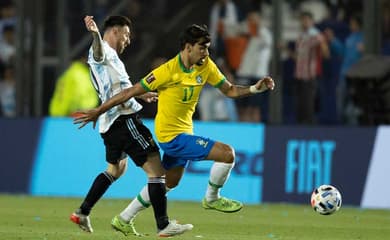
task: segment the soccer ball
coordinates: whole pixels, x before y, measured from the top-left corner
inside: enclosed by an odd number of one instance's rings
[[[342,202],[342,198],[340,193],[334,186],[328,185],[322,185],[320,186],[314,190],[311,196],[311,205],[315,211],[321,214],[322,215],[329,215],[334,213],[340,209]]]

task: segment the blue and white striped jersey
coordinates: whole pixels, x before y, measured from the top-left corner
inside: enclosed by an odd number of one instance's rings
[[[103,60],[99,62],[95,61],[93,57],[93,51],[92,46],[89,51],[88,62],[90,67],[91,79],[95,88],[97,91],[101,101],[103,103],[126,88],[130,88],[132,85],[123,63],[114,49],[109,46],[107,42],[103,41]],[[99,118],[99,133],[106,133],[114,121],[121,115],[126,115],[138,112],[142,109],[142,105],[137,102],[133,97],[126,102],[120,105],[115,106],[103,114]]]

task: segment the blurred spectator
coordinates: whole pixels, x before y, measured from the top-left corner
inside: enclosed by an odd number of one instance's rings
[[[4,70],[2,78],[3,78],[0,82],[0,95],[1,111],[4,117],[15,117],[16,115],[16,81],[14,77],[14,69],[12,65],[7,65]]]
[[[283,88],[283,115],[284,123],[288,124],[295,123],[296,118],[294,111],[294,104],[293,89],[294,83],[295,61],[295,44],[293,41],[289,41],[286,46],[281,46],[285,52],[286,55],[282,62],[282,66]]]
[[[127,3],[126,12],[125,10],[124,15],[129,17],[131,19],[137,19],[140,15],[142,10],[142,6],[139,0],[128,0]],[[153,4],[147,7],[153,8]]]
[[[352,15],[349,21],[349,24],[351,33],[347,38],[345,44],[344,57],[341,69],[340,80],[338,88],[339,90],[339,107],[342,120],[343,119],[348,123],[353,124],[357,124],[357,116],[359,111],[353,104],[351,100],[348,96],[348,86],[346,81],[345,76],[350,67],[356,63],[362,56],[364,49],[363,40],[363,34],[361,30],[362,24],[362,18],[358,15]]]
[[[213,87],[208,84],[206,84],[203,89],[200,96],[199,103],[199,107],[200,119],[204,121],[238,121],[237,110],[233,99],[227,98],[217,89]],[[230,82],[234,83],[234,75],[230,72],[229,68],[226,64],[226,62],[221,59],[216,63],[221,71]]]
[[[319,29],[323,31],[328,28],[332,30],[334,37],[339,40],[343,43],[349,33],[349,28],[348,23],[338,14],[343,11],[339,9],[341,8],[340,7],[331,5],[330,8],[333,8],[333,10],[329,10],[328,13],[322,21],[317,23],[316,25]]]
[[[330,28],[326,28],[323,33],[328,44],[330,54],[329,58],[323,59],[323,77],[320,82],[319,93],[320,103],[319,124],[335,124],[339,122],[338,118],[337,107],[337,86],[339,79],[341,65],[343,58],[343,52],[344,48],[342,43],[335,35],[334,31]]]
[[[328,9],[324,1],[316,0],[304,0],[306,1],[302,1],[300,5],[300,11],[303,12],[310,12],[312,15],[314,23],[315,22],[320,22],[325,19],[328,15]]]
[[[11,26],[15,27],[16,23],[16,10],[14,5],[12,2],[12,1],[3,0],[2,4],[1,2],[0,5],[0,41],[2,40],[3,36],[4,27],[7,26]]]
[[[86,63],[86,59],[87,58],[83,57],[74,61],[73,61],[69,68],[61,75],[57,81],[53,96],[50,102],[49,111],[50,116],[58,117],[69,116],[77,110],[89,109],[93,108],[97,106],[99,102],[97,94],[95,89],[93,86],[90,78],[89,69]]]
[[[15,46],[15,30],[13,25],[5,25],[3,29],[3,37],[1,41],[0,39],[0,61],[1,61],[6,64],[10,64],[11,60],[14,56],[16,51]]]
[[[321,33],[314,26],[313,15],[309,12],[301,12],[300,19],[302,31],[296,42],[296,51],[295,90],[294,95],[295,99],[297,123],[304,124],[311,124],[315,123],[315,104],[317,93],[318,79],[322,74],[322,70],[321,66],[323,57],[329,57],[329,50],[325,40]]]
[[[237,72],[238,79],[237,83],[241,85],[253,85],[262,77],[269,75],[269,66],[271,58],[272,44],[272,33],[262,24],[261,17],[257,11],[252,11],[248,13],[246,21],[242,24],[240,32],[246,36],[248,40],[247,46]],[[265,121],[266,120],[268,92],[264,94],[259,94],[236,100],[240,117],[240,121],[255,122]]]
[[[230,31],[232,26],[236,26],[238,24],[239,20],[238,14],[238,10],[234,2],[230,0],[216,0],[211,9],[210,18],[210,31],[209,29],[211,40],[211,48],[215,53],[213,57],[217,60],[218,58],[225,57],[225,37],[230,36],[235,34]]]
[[[110,1],[106,0],[95,0],[95,5],[93,8],[93,15],[95,20],[99,22],[104,20],[105,16],[107,16],[107,12],[109,8],[108,2]]]
[[[381,9],[382,11],[382,38],[383,44],[382,53],[385,55],[390,55],[390,2],[388,1],[383,1],[383,4]]]

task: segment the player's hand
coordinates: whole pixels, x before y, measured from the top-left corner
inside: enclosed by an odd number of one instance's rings
[[[89,16],[87,15],[84,19],[85,25],[88,31],[98,33],[99,31],[98,27],[97,26],[97,25],[93,19],[93,16]]]
[[[83,128],[86,125],[90,122],[93,122],[93,128],[95,128],[97,119],[99,119],[98,118],[100,114],[96,107],[95,109],[83,111],[79,111],[75,112],[71,115],[74,119],[73,118],[73,123],[76,124],[80,124],[79,129]]]
[[[148,92],[144,94],[143,94],[137,97],[148,103],[156,102],[158,99],[158,94],[155,92]]]
[[[275,86],[274,80],[271,77],[267,76],[258,81],[255,85],[256,89],[262,92],[268,90],[273,90]]]

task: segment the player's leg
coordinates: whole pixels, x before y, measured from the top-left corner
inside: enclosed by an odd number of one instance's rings
[[[127,155],[123,151],[123,135],[127,133],[126,126],[122,120],[118,118],[106,133],[101,134],[102,138],[103,138],[106,151],[106,160],[108,164],[107,169],[96,177],[79,209],[71,215],[71,221],[79,225],[84,230],[88,232],[93,232],[90,222],[89,215],[93,207],[104,194],[112,183],[122,175],[127,170]]]
[[[70,218],[74,223],[78,224],[81,229],[87,232],[94,232],[90,222],[89,215],[91,211],[94,206],[104,194],[113,182],[117,179],[126,171],[127,167],[127,157],[120,160],[117,164],[108,163],[108,166],[106,170],[98,175],[93,182],[84,200],[78,209],[73,213],[72,213]]]
[[[137,196],[137,197],[133,199],[129,205],[119,214],[120,218],[121,219],[132,224],[133,231],[134,235],[141,235],[135,229],[134,224],[134,220],[137,214],[141,211],[151,206],[149,194],[148,187],[149,186],[145,185]],[[166,171],[166,180],[165,191],[168,192],[176,186],[178,185],[178,183],[183,175],[184,171],[184,167],[176,167]]]
[[[129,118],[127,123],[130,132],[133,137],[125,147],[125,151],[129,154],[136,165],[142,167],[146,173],[148,177],[147,191],[150,201],[150,203],[153,207],[159,235],[170,236],[176,235],[192,229],[193,226],[189,224],[180,225],[173,221],[169,221],[167,213],[167,200],[165,194],[166,193],[165,186],[165,176],[164,178],[165,171],[162,167],[160,159],[159,149],[154,141],[150,132],[142,123],[138,118]],[[135,230],[131,220],[127,224]],[[142,210],[144,206],[139,206],[137,210]],[[113,227],[117,229],[115,225],[114,223],[115,217],[112,223]],[[120,218],[126,223],[126,219]],[[118,229],[124,233],[128,233]],[[117,220],[120,217],[116,217]]]
[[[150,197],[148,189],[148,185],[145,185],[140,192],[121,213],[112,220],[113,225],[120,226],[118,227],[127,230],[120,231],[126,235],[132,234],[136,236],[143,236],[144,234],[138,232],[135,227],[135,219],[139,212],[150,207],[151,205]],[[175,167],[166,171],[166,182],[165,191],[168,192],[176,186],[177,186],[184,172],[184,167],[180,166],[179,167]]]
[[[113,218],[112,222],[112,226],[126,235],[132,234],[136,236],[144,236],[144,234],[138,232],[135,227],[135,219],[138,213],[143,210],[147,208],[151,205],[151,199],[150,195],[153,195],[153,190],[151,191],[148,183],[141,191],[136,198],[132,200],[130,204],[118,215]],[[159,236],[166,237],[177,235],[183,233],[192,229],[194,227],[190,224],[178,224],[175,220],[171,220],[167,226],[163,229],[160,229],[158,233]],[[176,168],[176,170],[172,170],[168,171],[167,175],[167,179],[171,179],[170,182],[175,186],[179,182],[178,176],[182,176],[185,168]],[[171,189],[166,188],[167,193]],[[155,213],[156,216],[156,210]]]
[[[212,209],[224,212],[234,212],[239,211],[242,207],[242,203],[238,201],[229,199],[224,197],[220,197],[220,190],[223,186],[229,177],[232,167],[233,169],[235,156],[234,149],[228,145],[220,142],[215,142],[215,143],[205,159],[214,160],[214,163],[210,171],[210,176],[205,198],[204,198],[202,202],[202,206],[207,209]]]
[[[169,223],[167,212],[167,199],[165,193],[166,193],[165,186],[165,171],[162,167],[159,152],[148,155],[148,159],[142,167],[146,173],[148,177],[148,190],[150,201],[154,211],[155,219],[157,224],[157,228],[161,230],[165,228]]]
[[[140,233],[136,230],[134,221],[137,214],[141,211],[151,206],[151,204],[149,192],[149,188],[151,188],[151,192],[156,192],[155,190],[159,191],[159,185],[164,182],[164,178],[163,178],[165,170],[162,168],[160,159],[159,152],[154,152],[149,154],[146,162],[142,166],[143,170],[144,170],[148,177],[148,184],[146,184],[136,198],[132,200],[130,204],[118,215],[113,218],[111,224],[116,230],[120,231],[125,235],[131,234],[137,236],[143,236],[144,234]],[[164,204],[164,202],[160,203],[157,203],[157,205]],[[161,208],[166,211],[166,206]]]
[[[154,188],[149,184],[148,188],[149,192],[150,201],[153,207],[158,226],[158,237],[168,237],[176,235],[181,234],[192,229],[194,225],[190,224],[179,224],[174,220],[170,220],[168,226],[167,224],[164,228],[161,224],[162,221],[168,220],[166,209],[167,205],[165,192],[166,193],[165,185],[158,188]],[[176,186],[180,180],[180,179],[183,174],[183,168],[176,168],[176,171],[172,169],[168,170],[167,174],[167,178],[171,184],[171,186]],[[161,162],[159,161],[154,165],[161,166]],[[163,198],[159,197],[163,195]]]

